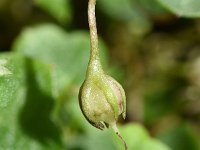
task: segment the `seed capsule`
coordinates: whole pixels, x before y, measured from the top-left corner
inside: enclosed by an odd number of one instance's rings
[[[120,134],[116,125],[119,116],[122,115],[125,120],[126,114],[126,102],[125,93],[122,87],[116,80],[109,76],[104,73],[101,67],[100,62],[101,61],[96,61],[99,63],[89,63],[89,65],[87,73],[86,78],[81,87],[79,93],[79,102],[82,112],[89,123],[95,127],[101,130],[102,130],[106,127],[111,127],[120,138],[123,142],[125,146],[125,149],[127,149],[127,146],[125,142]]]
[[[94,126],[99,129],[103,129],[106,125],[108,128],[108,126],[116,123],[118,119],[118,116],[122,114],[124,119],[126,115],[126,110],[125,93],[121,85],[115,80],[111,77],[103,74],[98,77],[90,78],[85,80],[80,89],[79,95],[79,99],[80,107],[86,119]]]
[[[109,76],[105,74],[101,66],[99,55],[98,43],[98,39],[96,26],[95,9],[96,0],[89,0],[88,7],[88,18],[90,30],[90,38],[91,44],[90,59],[86,75],[86,78],[81,87],[79,93],[79,102],[82,112],[89,123],[95,127],[102,130],[106,127],[112,127],[115,132],[121,139],[124,143],[126,149],[127,149],[127,145],[121,136],[116,125],[119,116],[122,115],[125,120],[126,114],[126,102],[125,93],[122,87],[116,80]]]

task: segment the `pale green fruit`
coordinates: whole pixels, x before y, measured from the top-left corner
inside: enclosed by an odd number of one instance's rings
[[[109,76],[104,74],[102,75],[95,76],[92,78],[86,79],[82,85],[79,94],[79,101],[81,109],[86,119],[94,126],[99,129],[103,129],[106,125],[107,126],[115,124],[117,120],[119,115],[123,114],[123,118],[125,118],[126,114],[126,102],[125,93],[122,87],[116,80]]]

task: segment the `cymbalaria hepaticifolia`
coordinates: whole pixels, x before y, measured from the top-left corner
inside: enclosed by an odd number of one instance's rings
[[[88,7],[88,17],[90,32],[90,45],[91,43],[90,57],[85,80],[82,85],[79,92],[79,101],[80,107],[85,117],[91,125],[97,128],[102,130],[106,127],[111,127],[120,138],[123,142],[125,146],[125,149],[127,149],[127,146],[120,133],[116,125],[119,116],[122,115],[125,120],[126,114],[126,102],[125,93],[122,87],[116,80],[109,76],[105,74],[102,68],[99,56],[98,39],[96,24],[95,11],[96,0],[89,0]]]

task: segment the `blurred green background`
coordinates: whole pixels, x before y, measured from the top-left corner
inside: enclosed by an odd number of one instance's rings
[[[0,0],[0,150],[123,150],[123,144],[112,130],[99,131],[87,123],[80,110],[78,102],[78,91],[84,79],[89,56],[89,32],[87,20],[87,0]],[[200,150],[200,18],[200,2],[196,0],[176,0],[172,1],[162,0],[97,0],[97,21],[100,44],[101,58],[105,71],[119,81],[125,89],[127,98],[127,116],[126,120],[119,119],[119,127],[122,135],[127,142],[130,150]]]

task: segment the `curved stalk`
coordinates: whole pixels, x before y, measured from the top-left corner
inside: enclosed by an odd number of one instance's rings
[[[125,141],[121,135],[117,127],[116,123],[114,123],[113,122],[112,127],[114,131],[121,140],[123,142],[125,149],[126,150],[128,150],[128,147]]]
[[[87,76],[93,75],[98,73],[96,72],[103,72],[103,69],[102,71],[99,55],[98,38],[97,32],[96,19],[95,14],[95,10],[96,0],[89,0],[88,7],[88,19],[90,31],[90,59],[89,63]]]
[[[102,76],[103,72],[100,61],[99,54],[98,40],[97,29],[96,23],[95,10],[96,0],[89,0],[88,7],[88,19],[90,31],[90,59],[87,72],[87,78],[90,77],[92,77],[94,79],[93,77],[97,75],[98,76]],[[111,125],[111,126],[120,139],[123,141],[125,148],[125,150],[129,149],[128,148],[126,143],[122,137],[116,125],[116,122]],[[124,116],[125,118],[125,115]]]

